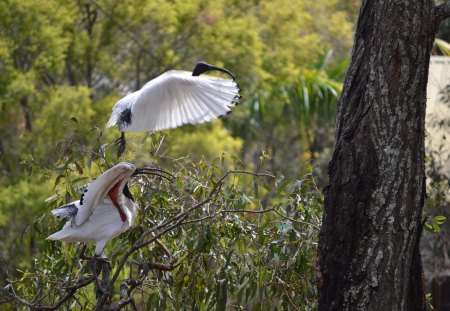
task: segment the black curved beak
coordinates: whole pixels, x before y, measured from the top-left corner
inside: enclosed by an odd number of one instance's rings
[[[131,175],[133,177],[139,175],[150,175],[163,178],[168,180],[172,182],[173,180],[171,179],[175,179],[175,176],[163,170],[155,168],[148,168],[144,167],[142,168],[136,168],[135,172]]]
[[[195,67],[193,71],[192,76],[198,76],[208,71],[213,71],[213,70],[217,71],[222,72],[229,75],[234,80],[236,80],[235,75],[230,71],[226,69],[209,64],[205,62],[198,62]]]

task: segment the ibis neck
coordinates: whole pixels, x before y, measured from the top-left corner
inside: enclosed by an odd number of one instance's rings
[[[123,189],[123,192],[124,196],[131,200],[131,201],[135,202],[134,198],[132,194],[129,189],[128,184],[129,183],[126,183]]]

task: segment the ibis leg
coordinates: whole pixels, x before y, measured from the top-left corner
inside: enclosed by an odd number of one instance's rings
[[[92,260],[92,257],[89,257],[85,255],[85,251],[87,247],[87,244],[85,243],[83,243],[80,254],[80,259],[85,260]]]
[[[90,267],[93,273],[95,280],[95,286],[96,298],[98,299],[106,293],[106,288],[109,278],[111,270],[111,266],[107,258],[100,257],[99,255],[95,254],[90,262]],[[101,279],[99,279],[100,272],[102,275]]]
[[[120,157],[123,152],[125,151],[126,145],[126,141],[124,132],[121,132],[121,137],[116,140],[115,143],[117,145],[118,145],[117,157]]]

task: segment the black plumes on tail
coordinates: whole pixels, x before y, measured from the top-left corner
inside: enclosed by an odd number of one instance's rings
[[[121,112],[119,117],[118,120],[119,129],[122,130],[131,124],[132,117],[131,108],[127,108]]]

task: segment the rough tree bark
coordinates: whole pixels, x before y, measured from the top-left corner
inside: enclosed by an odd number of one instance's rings
[[[409,0],[384,1],[380,0],[364,0],[361,7],[351,61],[338,107],[335,148],[329,168],[329,185],[325,191],[325,207],[318,251],[318,269],[319,310],[425,310],[421,260],[418,247],[422,229],[421,218],[425,195],[424,146],[424,130],[428,68],[432,45],[439,21],[449,16],[449,2],[436,8],[432,0],[413,1]]]

